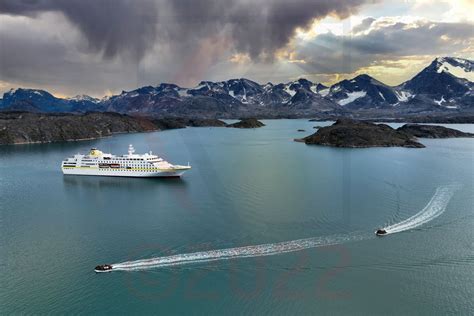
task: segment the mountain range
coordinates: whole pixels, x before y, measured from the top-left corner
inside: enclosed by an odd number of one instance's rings
[[[112,96],[99,99],[84,95],[68,98],[58,98],[43,90],[18,88],[6,92],[0,100],[0,111],[60,112],[86,112],[91,111],[110,112],[161,117],[208,117],[233,118],[254,116],[259,117],[307,117],[335,115],[341,116],[390,117],[411,115],[452,114],[474,113],[474,64],[472,60],[450,57],[435,58],[432,63],[411,79],[398,86],[389,86],[364,73],[352,79],[340,81],[330,87],[301,78],[293,82],[276,84],[268,83],[263,85],[244,78],[219,82],[203,81],[193,88],[184,88],[174,84],[162,83],[157,86],[147,86]]]

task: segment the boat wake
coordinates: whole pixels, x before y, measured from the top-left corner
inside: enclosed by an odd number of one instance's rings
[[[221,260],[276,255],[291,252],[299,251],[312,248],[335,245],[343,243],[368,239],[373,238],[372,234],[364,233],[352,233],[354,234],[334,235],[295,240],[283,242],[232,248],[206,251],[175,255],[134,261],[130,261],[116,264],[112,264],[113,270],[129,271],[140,270],[187,264],[191,264]]]
[[[112,264],[112,269],[109,271],[131,271],[157,268],[222,260],[276,255],[313,248],[335,245],[350,242],[365,240],[374,238],[373,234],[369,232],[353,232],[355,233],[325,236],[275,243],[205,251],[197,252],[167,256],[153,258]],[[418,213],[407,219],[393,225],[388,226],[384,228],[388,234],[396,233],[415,228],[432,220],[442,214],[446,208],[457,187],[455,186],[438,187],[434,195],[426,206]]]
[[[437,188],[435,193],[431,199],[425,207],[418,213],[400,222],[383,228],[386,232],[386,234],[390,234],[397,233],[408,230],[413,229],[431,221],[441,215],[445,210],[451,198],[458,187],[459,186],[453,185],[443,186]]]

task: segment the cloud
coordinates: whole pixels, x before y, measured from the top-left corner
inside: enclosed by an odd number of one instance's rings
[[[158,18],[158,10],[154,1],[142,0],[138,6],[135,1],[125,0],[107,0],[103,1],[89,0],[72,1],[66,0],[3,0],[0,4],[0,13],[12,15],[20,15],[33,17],[45,12],[57,12],[62,14],[84,34],[91,50],[95,52],[101,52],[107,58],[114,57],[120,53],[127,54],[131,57],[139,60],[154,43],[156,36],[156,25]]]
[[[400,1],[390,0],[388,6],[379,5],[383,0],[228,0],[0,0],[0,91],[6,86],[38,87],[69,95],[84,93],[99,96],[110,90],[115,93],[144,85],[173,82],[186,86],[191,86],[201,80],[222,80],[232,77],[244,76],[261,81],[282,81],[299,76],[307,76],[311,78],[338,78],[342,75],[368,69],[377,65],[380,74],[389,60],[404,60],[418,56],[450,55],[460,53],[472,55],[472,23],[461,21],[450,23],[409,17],[367,18],[363,11],[375,7],[389,12],[393,6],[401,6]],[[330,19],[332,24],[325,29],[335,30],[341,22],[340,32],[320,34],[325,31],[318,22]],[[351,30],[350,26],[357,11],[357,21],[363,21]],[[316,24],[319,32],[311,32]],[[404,11],[408,5],[403,1]],[[390,69],[398,67],[391,64]]]
[[[306,71],[310,73],[339,74],[344,73],[352,73],[387,60],[395,60],[416,56],[452,55],[474,46],[473,24],[467,22],[463,23],[455,23],[435,22],[423,19],[394,18],[368,18],[353,28],[351,33],[339,36],[331,33],[321,34],[308,41],[302,41],[293,46],[292,58],[306,61],[300,66]]]
[[[363,20],[362,21],[359,25],[354,26],[352,30],[353,33],[359,33],[368,30],[373,23],[374,21],[375,23],[376,19],[372,17],[368,17]]]
[[[171,45],[175,42],[180,49],[183,44],[194,43],[198,40],[207,38],[223,31],[231,38],[235,50],[241,53],[247,53],[253,58],[264,56],[272,57],[275,50],[285,45],[291,38],[296,28],[308,26],[314,19],[325,17],[330,14],[346,17],[366,2],[375,0],[295,0],[291,1],[281,0],[266,0],[256,1],[244,0],[228,1],[206,0],[145,0],[138,2],[130,0],[3,0],[0,4],[0,13],[14,15],[36,16],[44,12],[60,12],[85,35],[92,50],[103,52],[104,56],[110,58],[124,52],[139,60],[151,49],[157,40],[167,41]]]
[[[4,82],[2,92],[11,87],[43,88],[58,94],[75,95],[81,93],[102,96],[105,90],[111,87],[117,92],[124,88],[137,86],[136,63],[125,63],[118,59],[104,61],[101,56],[91,55],[88,51],[76,46],[81,40],[82,36],[74,26],[61,15],[54,13],[40,14],[37,18],[1,16],[0,31],[0,78]]]
[[[153,84],[163,81],[172,81],[187,85],[203,79],[208,79],[217,65],[221,72],[233,55],[248,56],[251,61],[273,62],[275,53],[290,42],[297,28],[304,28],[317,19],[330,15],[345,17],[359,9],[365,3],[377,0],[263,0],[259,1],[247,0],[222,1],[216,0],[143,0],[138,2],[131,0],[1,0],[0,5],[0,38],[2,45],[0,52],[0,73],[2,80],[14,84],[51,88],[66,94],[73,89],[82,91],[90,89],[96,94],[109,89],[114,91],[130,88],[142,84]]]

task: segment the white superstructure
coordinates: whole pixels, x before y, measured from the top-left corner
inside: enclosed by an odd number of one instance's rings
[[[110,176],[133,177],[179,177],[187,170],[191,169],[192,166],[174,165],[151,153],[152,152],[141,155],[135,153],[133,146],[129,145],[128,155],[117,156],[103,152],[93,147],[87,155],[77,154],[72,157],[68,158],[62,162],[61,167],[64,174],[79,175]]]

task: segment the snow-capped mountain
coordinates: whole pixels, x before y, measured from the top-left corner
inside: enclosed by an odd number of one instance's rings
[[[472,82],[474,81],[474,62],[467,59],[458,58],[450,57],[444,57],[442,58],[438,58],[435,60],[436,64],[436,71],[439,73],[443,72],[448,73],[458,78],[465,79]]]
[[[100,99],[82,95],[66,99],[57,98],[44,90],[24,89],[17,89],[6,92],[0,102],[0,110],[19,110],[49,112],[69,112],[108,111],[140,115],[214,117],[233,118],[244,116],[297,117],[313,116],[322,113],[340,115],[361,112],[372,114],[393,114],[474,111],[473,74],[474,62],[466,59],[445,57],[435,59],[431,64],[411,79],[396,87],[389,86],[368,75],[363,74],[348,80],[343,80],[329,87],[302,78],[291,82],[278,84],[268,83],[262,85],[256,82],[243,78],[217,82],[203,81],[191,88],[181,87],[175,84],[163,83],[156,86],[147,86]]]
[[[37,89],[27,89],[20,88],[16,89],[12,89],[5,93],[4,93],[0,108],[4,110],[18,110],[36,112],[83,112],[91,110],[99,110],[99,100],[86,95],[79,95],[75,97],[66,99],[58,98],[46,91]]]
[[[395,89],[375,79],[368,75],[360,75],[350,80],[344,80],[330,87],[328,97],[339,105],[349,109],[356,109],[379,108],[391,106],[399,102],[399,95]]]
[[[67,102],[72,112],[82,112],[89,111],[100,110],[100,99],[94,98],[87,95],[78,95],[72,98],[64,99],[69,102]]]
[[[67,100],[78,102],[88,102],[97,103],[101,100],[100,99],[91,97],[87,95],[76,95],[75,97],[67,98]]]
[[[414,77],[401,85],[400,89],[417,96],[417,101],[423,100],[426,103],[430,102],[442,108],[453,109],[459,108],[474,107],[474,82],[474,62],[466,59],[447,57],[436,58],[433,62]]]
[[[4,109],[21,110],[39,112],[56,112],[69,111],[70,109],[65,101],[54,96],[46,91],[37,89],[28,89],[18,88],[16,89],[12,89],[3,94],[2,107]]]

